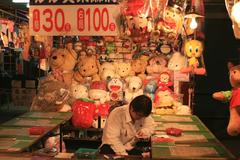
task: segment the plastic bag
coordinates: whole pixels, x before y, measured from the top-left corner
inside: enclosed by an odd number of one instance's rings
[[[94,103],[90,102],[80,101],[82,100],[78,100],[76,101],[75,101],[72,108],[73,112],[72,121],[73,125],[76,127],[88,128],[92,126],[93,121],[95,113],[95,111],[96,107]]]

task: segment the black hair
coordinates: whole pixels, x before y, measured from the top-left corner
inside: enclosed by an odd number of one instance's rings
[[[148,96],[144,95],[141,95],[136,97],[131,101],[130,106],[130,108],[132,108],[134,112],[140,113],[144,115],[144,117],[145,117],[149,116],[152,110],[152,102],[150,98]]]

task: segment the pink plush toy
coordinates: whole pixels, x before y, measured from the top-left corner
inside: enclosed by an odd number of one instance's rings
[[[230,107],[229,105],[230,111],[230,118],[229,123],[227,129],[228,134],[232,136],[236,136],[236,135],[240,134],[240,65],[232,66],[234,65],[230,63],[228,64],[229,72],[229,78],[232,88],[230,100]],[[213,98],[219,100],[226,100],[226,92],[216,92],[213,94]]]

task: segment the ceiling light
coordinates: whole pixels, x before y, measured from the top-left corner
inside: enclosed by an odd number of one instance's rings
[[[29,3],[30,0],[12,0],[13,3]]]

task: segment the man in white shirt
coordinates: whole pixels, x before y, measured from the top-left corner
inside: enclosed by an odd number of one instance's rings
[[[102,144],[100,147],[100,154],[113,154],[122,155],[135,154],[140,155],[143,153],[138,151],[136,153],[136,148],[134,148],[139,139],[145,138],[149,138],[153,134],[154,130],[154,121],[150,115],[152,108],[152,102],[150,98],[144,95],[140,95],[132,100],[130,104],[115,108],[109,115],[103,131]]]

